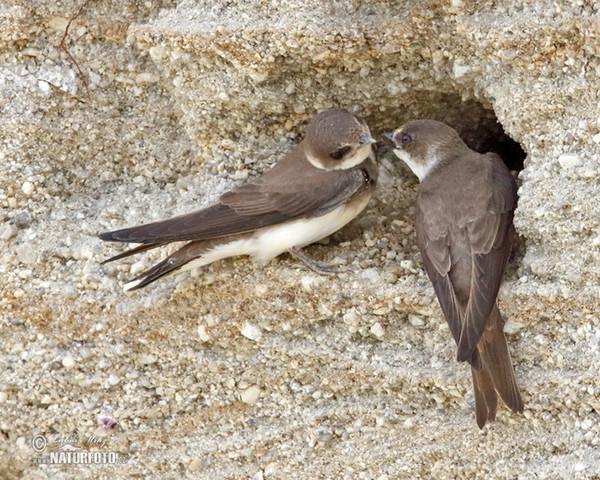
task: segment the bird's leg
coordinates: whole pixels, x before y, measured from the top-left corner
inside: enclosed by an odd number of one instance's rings
[[[331,265],[319,262],[307,255],[303,252],[301,247],[295,246],[288,250],[291,255],[296,258],[300,260],[312,270],[317,273],[324,275],[332,275],[338,273],[339,269]]]

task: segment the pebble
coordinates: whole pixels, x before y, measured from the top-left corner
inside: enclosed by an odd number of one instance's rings
[[[89,73],[89,77],[90,83],[94,85],[98,85],[101,83],[102,79],[102,77],[95,72],[90,71]]]
[[[23,55],[31,57],[36,57],[40,56],[40,52],[41,53],[38,49],[30,47],[26,48],[24,48],[21,52]]]
[[[139,359],[140,363],[144,365],[149,365],[154,363],[157,361],[157,357],[155,355],[151,354],[142,354]]]
[[[558,161],[562,168],[565,169],[573,168],[581,163],[581,159],[578,155],[572,154],[563,154],[558,157]]]
[[[100,414],[97,419],[97,424],[100,429],[105,430],[110,430],[114,428],[117,424],[117,422],[111,415],[107,414]]]
[[[471,71],[471,66],[467,65],[464,65],[456,63],[455,63],[453,67],[453,72],[455,77],[458,78],[462,77]]]
[[[5,241],[10,239],[16,236],[18,230],[16,226],[12,224],[4,223],[6,224],[0,225],[0,240],[4,240]]]
[[[34,190],[34,186],[31,182],[27,181],[25,182],[24,182],[21,188],[22,192],[27,196],[31,196],[33,194]]]
[[[33,219],[29,211],[23,210],[16,214],[12,220],[12,223],[19,229],[24,229],[28,228],[31,224]]]
[[[54,17],[47,21],[47,25],[52,29],[58,32],[63,33],[64,33],[68,23],[68,19],[61,17]]]
[[[412,314],[408,314],[408,319],[409,323],[413,326],[418,327],[425,325],[425,323],[423,319],[419,316]]]
[[[242,391],[241,395],[241,399],[244,403],[248,404],[252,404],[256,403],[260,396],[261,392],[260,386],[253,385],[248,388]]]
[[[255,286],[255,294],[258,296],[262,296],[266,295],[269,290],[269,288],[266,284],[260,283]]]
[[[385,330],[379,322],[377,322],[371,326],[370,331],[374,336],[378,338],[382,338],[385,334]]]
[[[38,83],[38,88],[43,96],[49,96],[51,92],[51,88],[49,83],[43,80],[39,80]]]
[[[236,180],[245,180],[248,178],[249,174],[249,173],[248,169],[241,169],[243,170],[239,170],[234,173],[233,178]]]
[[[160,78],[158,74],[147,72],[146,72],[138,74],[135,78],[135,82],[139,85],[142,85],[154,83],[158,82]]]
[[[75,362],[73,358],[72,357],[68,355],[69,356],[65,356],[62,360],[62,364],[65,368],[70,369],[74,367],[75,366]]]
[[[119,384],[121,380],[117,375],[113,374],[111,374],[108,379],[108,383],[113,386],[115,386]]]
[[[34,264],[37,260],[37,252],[31,245],[26,243],[21,245],[16,248],[16,252],[19,259],[21,263],[28,264]]]
[[[246,323],[242,329],[241,334],[245,337],[251,340],[258,342],[262,339],[262,332],[260,328],[256,326],[249,323]]]
[[[525,327],[525,323],[523,322],[519,319],[513,318],[509,318],[506,323],[504,329],[505,333],[509,334],[509,335],[518,333],[520,331]]]
[[[343,314],[343,319],[344,323],[350,326],[356,326],[359,324],[360,320],[360,316],[355,309],[352,309]]]
[[[202,459],[200,458],[195,458],[189,463],[188,468],[190,472],[195,472],[201,469],[202,467]]]
[[[401,268],[411,271],[414,267],[414,262],[411,260],[402,260],[400,263]]]
[[[302,287],[305,291],[310,293],[315,291],[319,289],[322,285],[324,281],[322,276],[320,277],[315,276],[311,275],[305,275],[301,278],[300,283]]]
[[[197,331],[198,331],[198,335],[201,341],[204,342],[208,342],[211,338],[206,329],[206,325],[199,325]]]
[[[156,61],[162,59],[165,53],[165,47],[159,44],[152,46],[149,50],[150,55],[153,60]]]

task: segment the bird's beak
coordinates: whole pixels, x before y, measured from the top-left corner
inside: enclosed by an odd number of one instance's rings
[[[383,136],[391,141],[395,143],[394,138],[394,132],[386,132],[382,134],[384,135]]]
[[[359,144],[362,145],[376,143],[376,140],[368,133],[363,133],[359,138]]]

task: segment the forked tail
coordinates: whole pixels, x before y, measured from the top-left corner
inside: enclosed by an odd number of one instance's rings
[[[495,420],[497,405],[497,395],[499,395],[507,406],[515,412],[522,413],[524,407],[520,392],[515,378],[511,360],[503,330],[504,322],[496,304],[492,311],[484,332],[478,343],[477,347],[481,361],[482,367],[479,371],[472,366],[472,373],[476,406],[477,425],[482,428],[487,421]]]

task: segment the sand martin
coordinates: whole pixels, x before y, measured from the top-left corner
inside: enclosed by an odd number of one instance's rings
[[[365,208],[375,189],[378,174],[374,140],[365,121],[346,110],[336,109],[322,112],[313,117],[307,127],[305,139],[286,155],[269,171],[252,181],[222,195],[214,205],[201,210],[162,221],[100,234],[101,240],[142,244],[104,261],[109,262],[173,242],[189,242],[178,250],[125,285],[126,291],[141,288],[165,275],[205,265],[224,258],[247,254],[262,264],[286,251],[306,262],[312,268],[319,268],[318,264],[300,251],[302,247],[329,236],[352,220]]]
[[[420,180],[416,212],[417,241],[426,271],[432,282],[443,312],[458,347],[457,360],[468,362],[471,366],[473,380],[477,422],[480,428],[496,417],[497,393],[514,412],[523,412],[523,404],[514,373],[503,330],[504,321],[497,306],[496,299],[509,256],[514,235],[513,215],[517,202],[517,184],[499,156],[493,153],[481,154],[471,150],[451,127],[433,120],[417,120],[406,123],[391,134],[386,134],[395,144],[395,154],[408,165]]]

